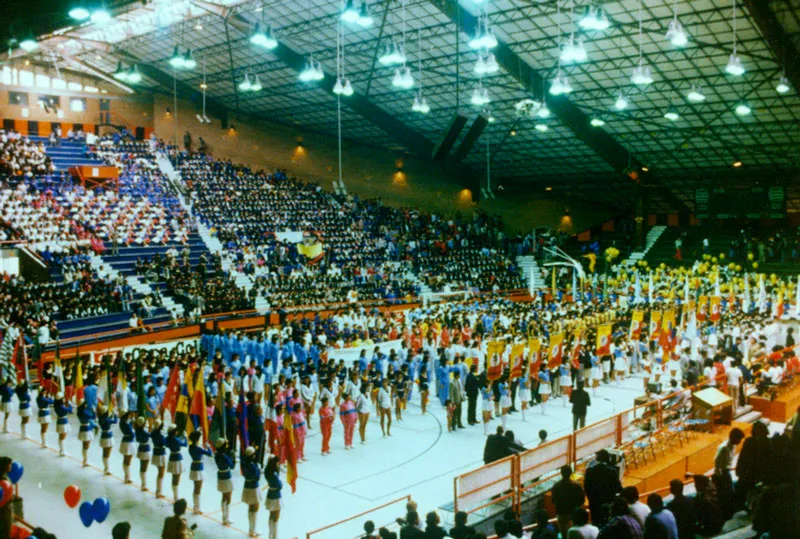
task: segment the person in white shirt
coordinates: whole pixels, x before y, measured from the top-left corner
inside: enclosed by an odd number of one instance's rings
[[[392,398],[390,386],[388,378],[384,378],[382,384],[377,393],[377,405],[382,433],[384,437],[391,436],[392,413],[391,412]]]
[[[651,510],[646,503],[639,501],[639,492],[637,488],[633,486],[622,488],[621,496],[627,503],[632,515],[637,519],[641,526],[644,526],[645,519],[651,512]]]
[[[726,368],[727,385],[729,394],[732,400],[732,405],[733,413],[735,416],[738,406],[740,389],[743,376],[742,371],[739,369],[738,362],[734,360],[731,363],[730,367]]]
[[[783,363],[779,362],[770,367],[767,371],[766,375],[770,383],[774,385],[777,385],[781,383],[783,375],[783,369],[782,364]]]
[[[355,402],[359,423],[359,435],[362,444],[366,444],[366,427],[368,422],[371,409],[371,401],[370,397],[371,391],[371,384],[367,382],[362,387]]]
[[[599,534],[599,527],[589,524],[589,512],[580,506],[573,511],[572,518],[573,526],[568,530],[567,539],[596,539]]]

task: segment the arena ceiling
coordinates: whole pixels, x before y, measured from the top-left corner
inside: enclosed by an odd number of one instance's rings
[[[591,2],[605,11],[610,25],[604,31],[584,30],[575,24],[589,2],[544,0],[373,0],[367,3],[374,23],[369,27],[343,22],[344,66],[356,94],[342,98],[342,137],[397,151],[429,155],[459,110],[467,118],[449,160],[480,113],[492,120],[461,160],[480,176],[490,159],[493,183],[582,195],[622,206],[635,197],[631,172],[650,188],[653,201],[677,209],[692,205],[696,186],[735,182],[785,183],[789,189],[790,209],[800,210],[800,0],[767,1],[665,0]],[[169,63],[174,47],[191,48],[198,67],[174,72],[180,93],[198,92],[205,79],[209,104],[334,135],[338,132],[338,97],[331,92],[337,71],[337,36],[343,5],[341,0],[212,1],[204,0],[152,0],[109,3],[114,19],[103,25],[86,23],[64,28],[68,16],[44,29],[24,14],[14,20],[17,33],[28,24],[42,35],[39,49],[29,54],[44,62],[70,57],[72,65],[96,75],[113,73],[119,61],[138,66],[144,78],[138,86],[171,93],[173,70]],[[499,44],[493,50],[501,69],[495,74],[480,77],[473,72],[478,54],[468,46],[481,13],[485,13]],[[574,90],[567,95],[551,96],[548,90],[559,69],[559,45],[572,31],[585,42],[587,61],[560,66]],[[379,58],[392,39],[402,42],[404,17],[406,55],[416,83],[412,90],[392,87],[394,68],[381,65]],[[280,46],[272,51],[251,44],[250,37],[256,22],[271,25]],[[552,114],[545,119],[520,115],[514,106],[523,99],[544,100]],[[309,55],[320,62],[326,79],[305,84],[297,79]],[[664,37],[675,13],[689,36],[687,45],[677,48]],[[725,73],[725,67],[733,50],[733,14],[736,18],[736,50],[746,71],[739,77]],[[653,82],[643,87],[632,84],[630,75],[641,59],[651,69]],[[260,77],[261,92],[242,92],[236,88],[247,73]],[[489,91],[491,104],[475,107],[470,100],[479,81]],[[411,109],[420,81],[431,112],[422,114]],[[707,98],[697,103],[686,98],[694,84]],[[785,72],[790,90],[779,94],[775,87]],[[630,103],[624,111],[614,107],[621,92]],[[753,113],[736,115],[736,106],[745,103]],[[65,13],[67,2],[50,2]],[[667,111],[677,113],[677,121],[664,118]],[[602,120],[605,125],[593,127],[590,120]],[[17,48],[10,57],[27,54]]]

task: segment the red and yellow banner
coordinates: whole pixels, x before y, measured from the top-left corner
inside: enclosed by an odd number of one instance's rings
[[[641,336],[643,320],[644,320],[644,311],[637,310],[632,313],[630,332],[630,338],[633,340],[639,340]],[[598,335],[599,338],[599,332]]]
[[[524,343],[519,343],[511,346],[510,355],[510,379],[519,379],[522,375],[522,365],[524,354]]]
[[[563,347],[564,333],[558,333],[551,335],[549,345],[549,356],[548,367],[551,368],[561,365],[563,356]]]
[[[533,377],[538,375],[539,367],[541,360],[541,341],[537,338],[528,338],[528,345],[529,373]]]
[[[720,320],[721,314],[721,296],[711,296],[709,301],[710,307],[710,320],[716,322]]]
[[[502,354],[504,350],[505,344],[500,341],[489,341],[487,344],[487,379],[491,381],[497,380],[502,376],[503,366]]]
[[[612,324],[605,324],[598,326],[597,333],[596,352],[598,356],[610,355],[610,349],[612,333]],[[642,314],[644,313],[638,312]]]

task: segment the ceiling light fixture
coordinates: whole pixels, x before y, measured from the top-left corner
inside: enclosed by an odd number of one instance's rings
[[[775,89],[780,94],[784,94],[788,93],[791,89],[789,82],[787,77],[783,74],[780,78],[778,83]]]
[[[736,0],[733,0],[732,5],[732,16],[733,38],[733,51],[729,58],[727,65],[725,67],[725,72],[733,76],[740,76],[745,73],[745,69],[737,52],[737,23],[736,12],[737,4]]]
[[[614,104],[614,109],[621,111],[627,109],[629,105],[629,101],[627,97],[621,92],[620,92]]]
[[[670,121],[674,122],[680,119],[680,115],[674,107],[672,107],[664,114],[664,118]]]
[[[239,83],[238,88],[241,91],[245,91],[243,92],[249,91],[251,90],[253,85],[252,84],[250,80],[249,73],[246,73],[243,80]]]
[[[604,11],[601,7],[592,5],[587,5],[582,16],[578,21],[578,26],[586,30],[602,31],[607,29],[611,25]]]
[[[388,66],[402,64],[406,62],[406,58],[404,48],[401,46],[393,39],[391,43],[388,44],[384,53],[378,60],[381,65]]]
[[[417,37],[418,55],[417,62],[419,82],[418,92],[413,101],[412,106],[412,111],[422,114],[428,114],[430,111],[430,107],[426,99],[423,94],[423,74],[421,66],[422,47],[421,44],[421,32],[418,32]]]
[[[604,126],[606,122],[602,119],[598,117],[593,117],[590,121],[590,125],[593,127],[600,127]]]
[[[348,23],[354,23],[358,21],[359,17],[359,10],[355,7],[354,0],[347,0],[344,8],[341,14],[341,19]]]
[[[177,45],[174,48],[173,54],[169,61],[170,65],[175,69],[181,69],[184,67],[185,57],[179,53],[179,49]]]
[[[112,76],[116,79],[122,81],[127,81],[129,75],[127,71],[123,67],[121,61],[119,61],[116,69]]]
[[[545,119],[550,117],[551,113],[549,109],[546,104],[546,103],[543,102],[539,108],[537,110],[535,114],[537,118]]]
[[[734,168],[738,168],[742,166],[743,164],[741,160],[737,159],[732,163],[732,165]]]
[[[547,132],[549,129],[548,125],[541,123],[539,123],[535,125],[535,129],[540,132]]]
[[[19,44],[20,48],[27,52],[31,52],[37,49],[39,46],[35,39],[31,38],[27,38],[22,40]]]
[[[643,47],[643,0],[639,0],[639,37],[639,60],[637,65],[632,72],[631,81],[634,85],[641,86],[645,86],[651,84],[653,80],[652,74],[649,66],[644,66]]]
[[[549,93],[555,96],[572,93],[572,88],[566,75],[559,69],[556,76],[551,84]]]
[[[191,49],[187,49],[184,59],[183,66],[184,69],[191,70],[195,69],[197,67],[197,63],[193,56]]]
[[[746,102],[742,102],[737,104],[735,108],[735,113],[739,116],[746,116],[751,114],[752,110],[750,106]]]
[[[250,42],[271,51],[278,46],[278,42],[273,36],[271,27],[267,25],[265,30],[262,30],[260,23],[256,23],[254,31],[250,38]]]
[[[356,23],[360,26],[364,28],[370,27],[373,23],[373,19],[369,11],[368,5],[366,0],[362,1],[362,2],[360,11]]]
[[[485,14],[479,17],[474,37],[468,42],[468,46],[473,50],[486,49],[492,49],[497,46],[498,42],[489,25],[488,16]]]
[[[488,89],[483,87],[481,83],[479,82],[477,87],[473,91],[470,101],[472,105],[479,106],[483,106],[489,104],[491,101],[488,91]]]
[[[263,87],[261,83],[258,75],[256,74],[254,77],[254,79],[250,89],[251,92],[257,92],[261,91]]]
[[[112,19],[111,15],[105,8],[99,8],[92,12],[90,16],[91,22],[97,25],[101,25],[107,23]]]
[[[687,95],[687,99],[691,102],[698,103],[702,102],[706,100],[706,96],[702,92],[699,86],[692,85],[691,89]]]
[[[674,15],[668,26],[665,38],[675,47],[685,47],[688,43],[688,34],[678,19],[678,1],[675,0],[673,7]]]
[[[312,55],[299,75],[299,80],[303,82],[309,82],[322,80],[325,76],[320,64],[313,59]]]
[[[127,82],[134,84],[138,84],[142,81],[142,76],[138,69],[137,65],[134,64],[130,69],[127,78]]]
[[[69,10],[68,14],[72,19],[76,20],[81,21],[85,20],[89,18],[91,14],[86,8],[82,6],[77,6]]]

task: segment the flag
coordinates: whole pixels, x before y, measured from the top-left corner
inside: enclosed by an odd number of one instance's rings
[[[124,402],[117,402],[117,407],[121,412],[127,409],[127,402],[124,396],[124,393],[127,388],[127,382],[123,356],[120,354],[117,359],[117,392],[122,398]]]
[[[144,379],[141,354],[136,361],[136,384],[137,406],[137,413],[138,417],[144,417],[146,414],[146,407],[144,385]]]
[[[776,314],[775,318],[778,319],[782,318],[785,309],[784,302],[784,291],[782,287],[778,293],[776,304]]]
[[[710,313],[709,319],[714,322],[719,321],[721,316],[721,296],[715,296],[717,295],[709,297]]]
[[[293,494],[296,492],[297,468],[296,454],[294,446],[294,442],[293,425],[288,410],[284,410],[284,429],[285,453],[287,457],[287,462],[286,481],[290,484]]]
[[[564,333],[558,333],[551,335],[549,343],[549,356],[548,367],[551,368],[562,365],[563,345]]]
[[[798,276],[798,280],[796,288],[796,294],[795,307],[794,316],[796,317],[800,317],[800,276]]]
[[[602,324],[597,329],[596,352],[598,356],[610,355],[610,351],[612,328],[612,324]],[[638,313],[643,316],[642,311],[636,311],[634,314]],[[632,319],[632,327],[635,319],[635,315]]]
[[[539,366],[541,362],[541,355],[540,350],[541,344],[539,338],[528,338],[528,345],[529,372],[532,377],[538,376]]]
[[[57,388],[57,392],[63,392],[65,385],[63,373],[63,367],[61,361],[60,355],[57,348],[56,353],[54,360],[54,375],[58,389]]]
[[[582,337],[582,333],[580,330],[576,330],[573,335],[573,345],[571,353],[571,365],[576,369],[580,369],[580,356],[582,348],[581,341]]]
[[[98,400],[110,408],[111,402],[112,401],[111,394],[110,366],[110,357],[104,354],[102,361],[102,370],[98,384]]]
[[[644,319],[644,311],[637,310],[632,313],[631,321],[630,334],[630,338],[633,340],[639,340],[641,336],[643,319]]]
[[[184,379],[180,388],[180,392],[178,396],[175,414],[175,423],[185,429],[189,414],[189,407],[194,389],[192,376],[193,372],[192,366],[190,363],[187,367],[184,373]]]
[[[243,384],[240,389],[239,396],[238,420],[239,426],[240,448],[240,460],[243,464],[245,460],[244,453],[249,446],[248,423],[248,416],[247,405],[244,394]],[[287,439],[292,430],[291,421],[289,423],[289,428],[285,431]],[[287,426],[285,422],[283,426]],[[286,416],[288,418],[288,412]]]
[[[676,317],[674,309],[669,309],[663,313],[662,318],[661,332],[659,338],[659,343],[666,354],[674,348],[675,341]]]
[[[759,281],[759,293],[757,306],[759,310],[762,314],[766,311],[766,292],[764,280],[764,275],[761,273]]]
[[[510,355],[510,379],[516,379],[522,377],[522,363],[524,352],[524,343],[519,343],[511,346]]]
[[[634,304],[641,303],[643,301],[641,284],[640,277],[639,273],[637,271],[634,289]]]
[[[749,313],[751,302],[749,284],[749,279],[746,273],[745,275],[744,280],[744,297],[742,303],[742,312]],[[798,290],[800,293],[800,286]]]
[[[653,295],[654,289],[652,273],[651,271],[648,275],[648,303],[652,305],[653,301]]]
[[[174,421],[180,389],[179,378],[180,373],[177,362],[173,367],[163,399],[161,403],[161,410],[168,410]]]
[[[197,369],[195,384],[189,413],[191,421],[187,423],[190,433],[194,430],[201,430],[203,435],[204,442],[208,442],[209,434],[208,416],[206,402],[205,387],[201,369]]]
[[[650,315],[649,340],[654,341],[659,339],[661,325],[660,324],[662,312],[653,310]]]
[[[489,341],[487,344],[487,379],[491,381],[497,380],[502,376],[503,368],[502,355],[505,345],[502,341]]]
[[[76,404],[80,404],[84,398],[84,391],[82,367],[82,361],[80,356],[76,356],[74,374],[73,381],[75,400]]]
[[[697,307],[697,311],[696,319],[701,322],[704,322],[708,316],[708,296],[702,295],[698,298]]]

